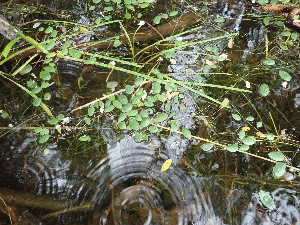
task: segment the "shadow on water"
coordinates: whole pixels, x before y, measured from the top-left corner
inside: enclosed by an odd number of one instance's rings
[[[136,143],[129,134],[120,133],[113,127],[114,119],[103,116],[93,128],[87,131],[93,136],[97,137],[97,141],[76,146],[72,132],[64,137],[55,139],[52,144],[39,145],[37,136],[27,130],[16,129],[1,137],[0,166],[1,170],[0,179],[0,223],[5,224],[132,224],[206,225],[239,224],[247,225],[262,224],[300,224],[300,212],[299,177],[289,182],[271,179],[272,164],[246,155],[231,153],[215,148],[207,152],[200,147],[203,143],[196,141],[189,141],[174,133],[157,136],[152,134],[147,142]],[[209,83],[232,85],[232,80],[239,86],[244,87],[245,80],[257,84],[268,82],[273,70],[262,70],[258,64],[263,57],[265,37],[270,32],[259,22],[250,25],[251,10],[244,1],[229,2],[223,1],[216,6],[208,6],[208,15],[201,30],[182,37],[182,41],[194,39],[198,40],[213,37],[217,34],[225,34],[210,24],[215,16],[227,18],[226,30],[241,32],[236,39],[237,45],[232,49],[227,48],[227,41],[217,41],[212,44],[227,53],[232,62],[224,61],[217,62],[222,70],[204,74],[203,79]],[[295,74],[294,79],[284,87],[282,81],[276,80],[272,83],[274,91],[268,101],[264,101],[257,95],[245,95],[243,99],[238,95],[224,91],[206,90],[219,99],[231,99],[230,104],[244,115],[250,115],[265,122],[267,131],[276,133],[282,129],[287,129],[287,134],[280,138],[293,138],[288,146],[284,146],[284,150],[294,152],[290,159],[293,165],[299,166],[299,93],[299,58],[295,58],[288,64],[291,74]],[[217,106],[209,104],[190,92],[184,101],[185,108],[173,104],[172,109],[177,112],[174,117],[196,132],[199,136],[229,142],[235,140],[232,133],[236,133],[240,127],[249,125],[248,121],[235,121],[224,111]],[[202,52],[205,47],[199,44],[186,52],[179,51],[174,55],[177,65],[167,65],[167,70],[177,80],[197,82],[198,77],[194,73],[202,72],[207,61],[201,59],[197,53]],[[57,102],[64,112],[85,100],[75,100],[72,79],[65,82],[70,85],[62,90],[55,90],[66,99]],[[93,75],[103,70],[93,68],[85,75],[91,82],[86,84],[91,100],[98,90],[106,88],[99,83],[104,83],[103,77]],[[269,211],[261,202],[257,191],[262,188],[269,191],[277,208]],[[78,77],[79,64],[70,66],[68,61],[62,61],[60,71],[71,76]],[[270,149],[279,147],[274,145],[267,146],[263,143],[257,143],[252,150],[261,152],[265,157]],[[173,163],[165,172],[161,171],[162,166],[167,159],[172,159]],[[284,61],[287,55],[274,53],[279,61]],[[119,78],[121,74],[113,73],[112,78],[122,82],[125,77]],[[244,73],[241,79],[234,74]],[[70,72],[63,67],[75,68]],[[66,150],[67,145],[75,148]],[[86,89],[82,88],[82,97]],[[23,117],[15,121],[23,121]]]

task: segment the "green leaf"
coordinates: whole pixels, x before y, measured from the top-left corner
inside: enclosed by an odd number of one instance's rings
[[[102,0],[93,0],[93,3],[97,4],[98,3]]]
[[[286,81],[290,81],[292,78],[289,73],[288,73],[284,71],[280,70],[279,73],[280,77],[284,80]]]
[[[251,145],[255,144],[256,140],[255,137],[251,136],[248,136],[244,138],[243,137],[242,142],[247,145]]]
[[[22,75],[29,73],[32,69],[32,66],[29,64],[27,64],[19,73]]]
[[[115,107],[119,109],[122,109],[123,105],[121,104],[119,100],[115,100],[112,102]]]
[[[126,130],[126,123],[122,121],[123,122],[119,122],[118,125],[119,128],[124,130],[125,128]]]
[[[250,116],[249,115],[246,119],[246,120],[251,122],[254,121],[254,117]]]
[[[141,84],[142,83],[144,79],[141,77],[137,77],[135,80],[134,84],[137,86]],[[125,88],[126,90],[126,87]]]
[[[104,7],[104,11],[113,11],[113,7]]]
[[[128,85],[126,85],[125,88],[125,90],[127,94],[131,94],[134,90],[134,88],[132,86]]]
[[[269,93],[270,92],[269,87],[267,84],[261,84],[259,88],[259,93],[264,97],[266,97]]]
[[[81,59],[80,58],[82,54],[79,50],[75,49],[69,49],[69,51],[68,51],[70,56],[77,59]]]
[[[159,115],[155,116],[155,122],[158,123],[162,122],[168,118],[168,114],[164,113],[160,113],[162,114],[157,114]]]
[[[134,130],[138,130],[140,128],[139,124],[135,119],[131,118],[130,120],[129,118],[129,126]]]
[[[2,55],[5,57],[7,57],[12,48],[14,44],[18,42],[21,38],[22,37],[18,37],[14,39],[9,42],[5,47],[2,52]]]
[[[240,130],[238,134],[239,138],[242,139],[246,136],[246,134],[244,130]]]
[[[115,40],[113,44],[114,47],[117,47],[121,45],[121,41],[119,40]]]
[[[104,111],[106,112],[110,112],[115,108],[114,105],[110,105],[106,107],[105,107]]]
[[[232,114],[233,119],[237,120],[238,121],[242,120],[241,119],[241,117],[237,114]]]
[[[89,118],[85,118],[85,123],[88,125],[92,124],[91,123],[91,119]]]
[[[216,22],[225,22],[225,18],[217,18],[213,20]]]
[[[142,119],[141,122],[141,127],[147,127],[150,123],[150,118],[148,117],[146,117]]]
[[[191,139],[192,136],[190,130],[185,127],[183,127],[181,131],[183,134],[187,139]]]
[[[249,149],[249,145],[244,144],[242,145],[241,145],[239,149],[242,151],[247,151]]]
[[[283,175],[286,171],[286,165],[282,162],[278,162],[278,164],[277,162],[273,168],[273,175],[275,178],[279,178],[283,176]]]
[[[138,110],[134,109],[130,110],[127,112],[128,117],[129,116],[134,116],[138,114]]]
[[[161,84],[158,82],[154,82],[152,85],[152,90],[154,94],[159,94],[161,91]]]
[[[93,116],[95,111],[95,109],[92,105],[92,107],[88,108],[88,116]]]
[[[56,118],[54,118],[48,121],[48,123],[52,125],[54,125],[58,124],[59,120]]]
[[[159,24],[162,18],[161,16],[156,16],[153,20],[154,24]]]
[[[1,113],[1,117],[5,119],[6,118],[10,115],[6,112],[4,111]]]
[[[272,59],[265,59],[265,61],[264,59],[262,63],[265,65],[272,66],[270,65],[275,65],[275,61]]]
[[[267,27],[270,23],[270,18],[268,17],[264,17],[263,20],[263,22]]]
[[[54,84],[54,82],[50,83],[46,82],[42,82],[41,85],[42,88],[46,88],[49,87]]]
[[[274,201],[270,195],[270,194],[262,190],[260,190],[259,195],[261,202],[268,208],[272,210],[273,209],[275,209],[275,205]]]
[[[267,134],[266,137],[268,140],[273,141],[275,138],[276,137],[272,134]]]
[[[238,145],[236,144],[232,144],[230,145],[229,145],[225,148],[229,151],[232,152],[236,152],[238,149]]]
[[[51,94],[48,92],[44,94],[44,99],[48,101],[49,100],[51,99]]]
[[[137,142],[141,142],[143,140],[143,136],[142,133],[138,132],[136,132],[135,135],[135,141]]]
[[[84,135],[82,136],[77,140],[84,142],[92,140],[91,139],[88,135]]]
[[[177,11],[172,11],[167,14],[171,17],[174,16],[175,16],[180,12]]]
[[[157,133],[158,132],[158,128],[155,126],[151,126],[148,128],[149,132],[153,133]]]
[[[51,75],[48,71],[42,70],[44,71],[41,71],[39,75],[41,79],[46,80],[50,80],[51,79]]]
[[[83,62],[86,64],[94,64],[96,62],[96,58],[90,58],[86,60]]]
[[[133,108],[131,107],[133,107],[131,103],[127,103],[129,104],[126,104],[123,106],[121,110],[123,111],[121,112],[127,112]]]
[[[142,8],[146,8],[151,4],[147,3],[142,3],[138,5],[140,6],[138,7]]]
[[[208,151],[212,149],[214,146],[214,144],[210,143],[206,143],[201,146],[201,147],[204,151]]]
[[[283,153],[278,151],[274,151],[269,153],[268,152],[268,156],[273,160],[278,161],[284,161],[285,158]]]
[[[128,99],[125,95],[121,94],[122,95],[118,95],[117,97],[120,103],[124,105],[128,103]]]
[[[118,118],[118,122],[124,121],[127,116],[127,113],[124,112],[120,114]]]
[[[53,31],[53,27],[48,27],[47,29],[46,27],[45,33],[48,34],[52,32]]]
[[[37,107],[38,106],[42,103],[42,99],[41,98],[37,98],[33,101],[33,105]]]
[[[41,144],[46,142],[46,140],[47,142],[50,137],[50,135],[48,134],[46,134],[42,136],[41,137],[39,140],[40,145]]]

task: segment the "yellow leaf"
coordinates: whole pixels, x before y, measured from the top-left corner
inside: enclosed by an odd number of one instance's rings
[[[171,159],[167,159],[163,164],[161,168],[162,173],[163,172],[167,170],[168,170],[172,163],[172,160]]]
[[[249,131],[250,129],[250,127],[242,127],[241,129],[245,131]]]
[[[221,106],[223,107],[227,107],[228,106],[230,101],[229,100],[228,98],[224,98],[224,100],[222,102]]]
[[[170,100],[175,96],[179,94],[179,92],[171,92],[167,91],[166,96],[167,99]]]
[[[212,61],[208,60],[206,60],[206,64],[209,65],[214,65],[214,63]]]
[[[266,135],[261,132],[257,132],[256,135],[260,137],[266,137]]]

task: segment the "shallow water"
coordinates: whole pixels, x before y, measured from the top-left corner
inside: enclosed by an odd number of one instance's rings
[[[28,130],[14,130],[1,138],[1,208],[0,221],[4,224],[88,224],[174,224],[183,225],[238,224],[300,224],[300,214],[299,177],[289,183],[284,181],[271,179],[272,164],[240,154],[226,153],[215,148],[208,152],[204,152],[199,141],[188,141],[176,133],[166,134],[162,136],[151,135],[148,142],[136,143],[130,135],[116,130],[113,125],[113,116],[102,116],[89,133],[96,139],[87,144],[69,145],[75,137],[71,131],[63,137],[58,138],[45,146],[37,144],[38,138]],[[235,39],[236,45],[232,48],[227,47],[228,39],[200,44],[177,52],[174,57],[176,64],[166,63],[167,70],[174,78],[184,81],[197,81],[198,77],[193,73],[202,72],[208,58],[223,69],[220,74],[204,73],[203,80],[208,83],[212,81],[226,85],[231,85],[228,76],[235,76],[235,84],[243,88],[247,79],[253,84],[267,82],[270,78],[270,71],[258,71],[266,36],[271,31],[259,21],[248,23],[253,12],[248,2],[240,1],[232,2],[222,1],[217,5],[209,4],[206,20],[202,23],[203,28],[194,33],[183,36],[181,40],[200,40],[239,31],[239,35]],[[217,106],[207,104],[206,100],[198,97],[192,93],[186,93],[183,107],[175,104],[171,107],[176,113],[174,117],[187,127],[209,137],[233,141],[232,132],[236,132],[240,126],[247,126],[247,121],[237,122],[232,119]],[[293,141],[299,140],[298,126],[299,122],[299,82],[296,69],[300,58],[295,58],[290,63],[290,73],[294,75],[292,81],[285,85],[280,79],[274,80],[272,98],[267,102],[260,99],[252,102],[265,120],[269,120],[269,130],[276,130],[270,120],[270,112],[275,119],[279,129],[286,129]],[[256,116],[252,107],[240,107],[246,100],[233,93],[205,89],[220,100],[229,97],[231,105],[247,115]],[[205,52],[205,45],[218,47],[220,53],[228,54],[232,64],[228,66],[228,61],[219,61],[214,57],[199,56],[198,52]],[[275,202],[276,209],[270,211],[262,205],[258,195],[260,188],[269,191]],[[61,110],[66,111],[87,100],[73,97],[76,90],[71,91],[72,98],[67,99]],[[91,72],[89,76],[91,80],[88,93],[97,92],[104,79],[94,76]],[[285,146],[284,150],[294,151],[291,161],[295,166],[299,166],[299,148],[296,142],[290,142],[295,146]],[[225,17],[228,23],[221,29],[216,28],[219,24],[212,25],[215,17]],[[160,171],[166,159],[172,159],[172,165],[164,172]],[[270,147],[258,143],[254,149],[263,152]],[[122,82],[121,73],[113,73],[112,78]],[[78,64],[70,74],[76,76]],[[287,56],[273,53],[282,60]],[[258,96],[247,95],[251,100]],[[225,138],[219,133],[229,133]],[[241,80],[236,74],[244,74]],[[62,74],[70,71],[61,69]],[[71,87],[76,86],[70,82]],[[62,95],[63,91],[57,90]]]

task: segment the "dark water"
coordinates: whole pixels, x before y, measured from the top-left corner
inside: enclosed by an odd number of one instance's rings
[[[152,134],[147,142],[136,143],[130,133],[122,133],[113,126],[113,115],[107,115],[96,118],[91,130],[71,130],[43,145],[38,144],[38,137],[28,129],[16,129],[1,135],[0,168],[0,203],[1,207],[0,222],[4,224],[168,224],[195,224],[199,225],[226,224],[281,224],[300,224],[300,215],[299,176],[295,173],[296,179],[289,182],[280,179],[276,180],[272,178],[272,164],[240,153],[230,153],[216,147],[208,152],[203,151],[201,147],[203,143],[196,140],[188,141],[175,132],[159,136]],[[221,101],[228,97],[231,106],[243,115],[255,117],[256,121],[263,120],[268,132],[280,135],[280,130],[286,130],[286,134],[280,137],[287,145],[271,145],[264,143],[257,143],[251,150],[267,157],[267,151],[278,148],[284,151],[292,151],[288,158],[292,165],[299,167],[299,80],[299,58],[293,54],[279,51],[276,47],[278,32],[274,26],[266,27],[253,14],[258,12],[252,10],[248,1],[224,1],[208,5],[204,14],[203,28],[180,38],[181,41],[195,41],[235,32],[240,32],[234,39],[234,48],[228,48],[228,38],[191,47],[175,53],[176,64],[164,63],[168,73],[174,73],[173,78],[184,81],[197,81],[199,74],[207,64],[206,58],[218,65],[218,69],[202,75],[205,81],[221,85],[234,85],[245,89],[245,81],[250,82],[252,91],[256,93],[242,95],[222,90],[208,89],[204,90]],[[249,124],[246,120],[236,121],[231,118],[231,112],[227,112],[192,93],[186,92],[183,107],[175,104],[171,107],[176,113],[174,117],[199,136],[226,143],[235,140],[232,134],[238,132],[239,128]],[[59,64],[59,70],[67,86],[54,91],[59,97],[53,103],[54,109],[64,113],[99,96],[99,90],[105,90],[105,79],[98,75],[106,71],[100,68],[93,68],[85,74],[85,78],[90,81],[80,90],[76,90],[76,83],[71,77],[78,77],[82,67],[75,63],[62,60]],[[8,127],[10,122],[14,126],[28,126],[41,119],[42,115],[32,116],[33,112],[25,106],[1,99],[0,105],[11,104],[7,109],[14,110],[11,121],[1,120],[2,127]],[[269,53],[285,66],[294,79],[286,83],[270,69],[266,69],[259,64],[264,58],[266,35],[274,44]],[[277,207],[273,210],[269,210],[262,204],[258,194],[260,189],[268,191],[274,200]],[[218,52],[228,55],[229,60],[219,60],[214,57],[203,56],[198,54],[205,51],[205,45],[219,48]],[[272,88],[271,96],[266,99],[261,99],[257,92],[257,84],[268,83]],[[87,3],[78,4],[78,22],[87,24],[90,18],[84,13],[87,8]],[[78,134],[87,133],[93,138],[89,143],[77,143]],[[119,83],[124,81],[124,73],[114,72],[111,78]],[[226,25],[221,27],[213,22],[216,17],[226,17]],[[162,172],[161,168],[166,159],[172,159],[173,163],[167,171]],[[14,96],[25,103],[32,104],[25,96]],[[77,117],[84,117],[79,115],[69,114],[71,122]],[[10,90],[1,92],[2,96],[8,96]],[[195,3],[189,7],[204,7],[200,4]],[[83,42],[91,37],[79,37]],[[20,117],[19,109],[25,111]]]

